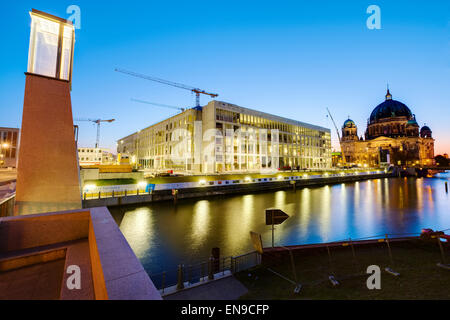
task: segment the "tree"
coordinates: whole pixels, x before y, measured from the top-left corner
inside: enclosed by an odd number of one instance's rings
[[[449,165],[449,159],[447,159],[443,156],[442,155],[438,155],[433,159],[435,159],[436,165],[440,167],[448,167]]]

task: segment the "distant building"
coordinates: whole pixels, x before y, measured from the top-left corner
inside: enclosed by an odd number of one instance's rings
[[[333,167],[337,167],[342,165],[342,160],[343,160],[342,156],[342,152],[340,152],[334,151],[336,152],[332,152],[332,165]]]
[[[449,157],[447,153],[444,153],[443,156],[445,159],[449,159]]]
[[[113,164],[116,158],[114,154],[113,154],[107,149],[98,148],[78,147],[78,157],[80,166],[98,165],[107,164]]]
[[[131,163],[141,168],[155,171],[170,170],[191,173],[216,173],[257,171],[265,169],[274,170],[281,168],[326,169],[331,167],[331,141],[329,129],[218,101],[212,101],[205,106],[189,109],[179,114],[119,140],[117,147],[118,153],[128,155]]]
[[[341,148],[345,158],[345,162],[360,165],[376,166],[382,164],[386,164],[412,166],[433,165],[434,153],[434,141],[431,130],[427,125],[420,128],[415,117],[406,105],[393,99],[388,89],[385,101],[377,106],[371,114],[367,124],[367,128],[364,137],[358,137],[357,127],[354,121],[350,119],[345,121],[342,130]]]
[[[13,168],[17,167],[17,161],[19,142],[19,137],[20,129],[16,128],[10,128],[0,127],[0,168],[10,167],[14,167]]]

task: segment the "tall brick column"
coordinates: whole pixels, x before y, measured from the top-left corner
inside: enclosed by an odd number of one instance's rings
[[[82,205],[76,145],[75,141],[69,81],[27,73],[26,78],[25,95],[24,102],[17,175],[15,215],[21,215],[61,210],[80,209]]]

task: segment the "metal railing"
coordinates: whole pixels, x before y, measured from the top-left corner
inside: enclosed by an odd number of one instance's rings
[[[397,253],[404,243],[411,245],[408,249],[418,247],[423,249],[422,245],[427,245],[425,250],[436,258],[440,255],[440,262],[436,266],[448,269],[450,241],[444,233],[450,229],[428,232],[424,228],[421,233],[411,233],[383,234],[365,237],[344,239],[325,243],[283,247],[277,247],[273,249],[265,250],[261,266],[271,273],[291,283],[297,288],[300,284],[297,275],[299,271],[304,275],[301,285],[314,286],[328,282],[333,286],[339,285],[339,281],[366,274],[365,265],[383,265],[385,271],[395,276],[400,274],[391,268],[398,270],[398,266],[401,270],[416,269],[417,265],[407,265],[403,257]],[[302,263],[308,259],[316,263]],[[308,276],[319,270],[321,270],[313,277]],[[367,246],[371,246],[370,250],[362,250]],[[418,240],[423,241],[419,246]],[[397,259],[402,263],[396,263]],[[327,259],[328,263],[324,264]]]
[[[91,193],[85,192],[83,194],[83,200],[90,200],[108,198],[115,198],[131,196],[148,195],[152,193],[150,192],[145,192],[145,190],[126,190],[124,191],[120,191],[104,192],[98,191],[100,192],[89,192]]]
[[[234,257],[233,260],[234,265],[233,266],[233,273],[235,273],[243,271],[254,267],[260,264],[261,262],[261,256],[258,252],[254,251],[249,253]]]
[[[13,216],[14,214],[15,194],[13,194],[4,199],[0,200],[0,217],[2,217]]]
[[[245,254],[237,256],[230,256],[217,259],[211,258],[204,262],[191,265],[186,265],[182,264],[175,268],[159,273],[149,274],[150,278],[162,295],[172,294],[178,291],[228,275],[237,273],[248,270],[254,267],[261,266],[268,268],[292,264],[295,272],[296,267],[293,261],[304,249],[321,250],[316,252],[320,255],[328,256],[331,271],[335,268],[331,264],[334,258],[335,250],[340,249],[346,250],[352,254],[353,259],[348,260],[354,264],[359,260],[359,251],[360,246],[369,245],[379,245],[384,247],[386,251],[386,255],[392,264],[393,256],[391,249],[391,242],[394,243],[398,241],[412,241],[421,237],[424,233],[398,233],[394,234],[382,234],[364,237],[354,238],[350,238],[323,243],[297,246],[279,247],[264,252],[264,262],[261,254],[255,251]],[[448,253],[443,250],[439,236],[433,235],[430,238],[437,242],[441,251],[441,258],[444,264]],[[297,283],[294,280],[285,278],[293,283]],[[438,232],[445,232],[450,230],[449,228]],[[292,277],[290,273],[287,277]]]
[[[217,278],[228,274],[232,274],[246,270],[261,264],[261,257],[259,253],[255,251],[246,254],[234,257],[230,256],[217,259],[211,258],[207,261],[198,264],[190,265],[185,265],[181,264],[177,268],[154,274],[148,274],[157,288],[163,294],[167,293],[167,289],[176,287],[175,291],[184,289],[196,284],[213,280]]]

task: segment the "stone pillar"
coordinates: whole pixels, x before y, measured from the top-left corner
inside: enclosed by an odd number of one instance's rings
[[[15,214],[20,215],[54,211],[80,209],[82,205],[77,154],[73,122],[69,81],[28,73],[26,73],[26,81],[18,165]]]

